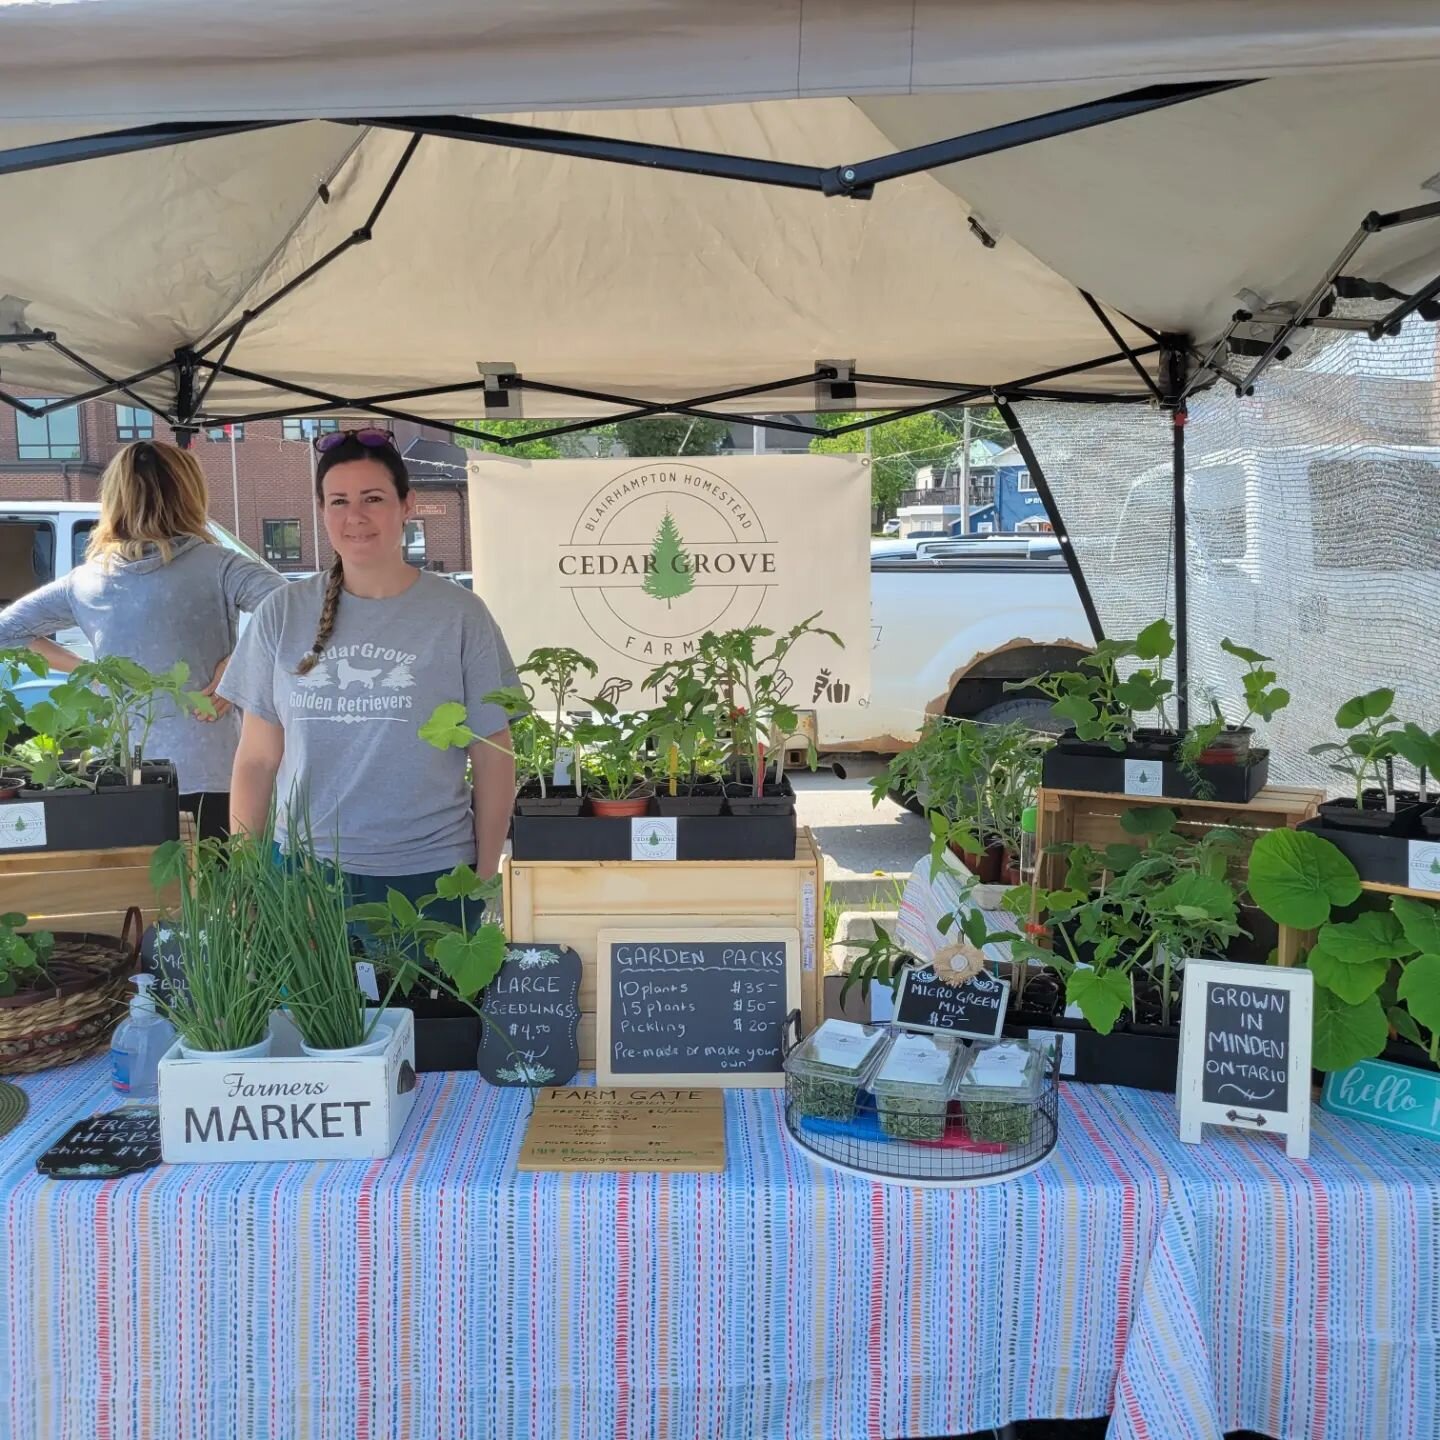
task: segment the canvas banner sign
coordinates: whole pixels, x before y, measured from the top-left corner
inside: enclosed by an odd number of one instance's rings
[[[800,710],[855,703],[868,696],[870,639],[869,568],[870,470],[864,456],[776,455],[634,459],[521,461],[481,453],[468,465],[476,588],[493,612],[517,661],[539,646],[568,645],[592,657],[600,668],[591,690],[627,709],[654,705],[659,697],[642,692],[642,680],[655,666],[690,653],[702,633],[760,625],[779,632],[814,614],[845,642],[842,650],[827,640],[806,638],[785,659],[788,701]]]

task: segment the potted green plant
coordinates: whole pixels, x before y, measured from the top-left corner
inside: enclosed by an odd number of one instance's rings
[[[1098,850],[1082,843],[1051,847],[1064,865],[1064,881],[1054,888],[1019,889],[1006,896],[1006,908],[1028,920],[1021,934],[1007,936],[1015,961],[1009,1022],[1012,1033],[1054,1029],[1075,1031],[1076,1079],[1092,1083],[1118,1083],[1156,1089],[1174,1088],[1178,1055],[1179,970],[1184,959],[1223,953],[1242,932],[1238,922],[1238,893],[1229,878],[1230,862],[1244,843],[1235,832],[1220,827],[1193,838],[1177,831],[1175,812],[1164,806],[1127,810],[1120,822],[1130,839]],[[1062,1003],[1077,1015],[1059,1014]]]
[[[817,636],[844,647],[837,634],[817,626],[819,611],[780,634],[760,625],[701,636],[691,673],[716,697],[721,708],[719,730],[730,738],[732,778],[726,787],[728,807],[733,815],[751,816],[793,813],[794,793],[784,778],[785,744],[798,729],[799,715],[787,699],[792,684],[782,665],[794,646],[805,637]],[[812,741],[806,740],[807,758],[812,770],[818,758]]]
[[[158,848],[151,861],[151,878],[157,889],[178,882],[179,908],[168,920],[178,948],[178,960],[156,997],[158,1009],[176,1029],[185,1058],[247,1059],[270,1053],[270,1016],[280,1003],[280,988],[274,968],[275,953],[261,934],[257,889],[275,863],[269,834],[262,837],[235,835],[225,841],[203,840],[191,846],[173,840]]]
[[[657,787],[656,800],[659,813],[666,816],[718,816],[724,808],[725,796],[722,776],[724,754],[717,738],[718,720],[708,692],[700,680],[689,674],[675,677],[665,702],[651,715]],[[662,682],[665,673],[662,669],[646,679],[646,688]]]
[[[585,793],[595,817],[620,819],[644,816],[649,810],[655,786],[650,778],[652,722],[649,713],[627,714],[613,704],[598,697],[589,702],[594,718],[576,724],[574,732],[585,783]]]
[[[1418,774],[1417,801],[1426,807],[1420,817],[1420,826],[1424,833],[1433,838],[1440,838],[1440,795],[1428,790],[1428,780],[1440,773],[1440,730],[1428,732],[1413,722],[1407,722],[1394,743],[1397,753],[1414,767]]]
[[[1246,709],[1239,723],[1233,726],[1227,721],[1217,701],[1211,697],[1212,720],[1198,726],[1193,726],[1184,738],[1180,753],[1182,762],[1197,765],[1222,764],[1246,764],[1255,730],[1250,722],[1257,719],[1268,724],[1280,710],[1288,705],[1291,697],[1287,690],[1277,685],[1278,673],[1270,668],[1274,661],[1259,652],[1222,637],[1220,645],[1224,652],[1240,660],[1247,667],[1240,678]]]
[[[179,835],[178,782],[170,761],[145,757],[145,747],[156,719],[166,709],[213,714],[213,701],[186,688],[188,669],[182,662],[163,674],[152,674],[128,659],[114,656],[77,666],[67,680],[23,714],[31,737],[11,748],[11,762],[25,772],[26,787],[0,803],[44,804],[45,826],[36,828],[38,849],[74,849],[162,843]]]
[[[1347,700],[1336,712],[1335,723],[1339,730],[1349,732],[1342,741],[1327,742],[1311,747],[1309,754],[1329,760],[1331,771],[1345,777],[1353,789],[1352,795],[1326,801],[1318,809],[1326,827],[1402,836],[1416,828],[1422,805],[1417,796],[1400,803],[1393,785],[1393,762],[1405,733],[1393,713],[1394,690],[1382,687]]]
[[[1051,699],[1053,713],[1071,727],[1056,741],[1056,748],[1066,754],[1101,757],[1130,754],[1135,758],[1165,759],[1174,753],[1179,737],[1164,724],[1163,704],[1173,689],[1173,682],[1163,674],[1163,664],[1174,652],[1174,638],[1170,623],[1162,618],[1151,623],[1133,639],[1104,639],[1072,669],[1005,684],[1006,690],[1036,690]],[[1137,715],[1160,710],[1162,726],[1153,730],[1137,727]],[[1120,673],[1126,662],[1131,662],[1127,674]]]
[[[483,882],[469,865],[460,865],[436,880],[435,891],[412,900],[392,887],[383,901],[357,904],[349,908],[350,921],[364,925],[372,942],[365,948],[390,994],[414,1014],[416,1069],[421,1072],[475,1069],[482,1024],[491,1024],[477,1000],[499,972],[506,956],[505,936],[495,919],[500,882],[497,876]],[[439,906],[458,907],[459,923],[440,917]]]
[[[914,794],[926,810],[931,828],[932,874],[947,853],[953,854],[984,883],[1018,883],[1024,812],[1035,803],[1043,755],[1051,740],[1018,721],[994,726],[972,720],[935,716],[928,719],[914,748],[898,754],[870,784],[875,805],[892,792]]]
[[[518,668],[518,674],[532,676],[537,685],[552,697],[554,704],[553,718],[541,717],[533,705],[533,690],[527,687],[530,723],[534,729],[534,745],[526,741],[526,749],[533,750],[535,760],[519,789],[516,812],[528,815],[579,816],[583,805],[578,776],[576,743],[566,706],[582,673],[593,679],[598,672],[595,662],[577,650],[565,647],[538,647]],[[569,772],[571,781],[556,783],[556,774]]]
[[[0,800],[15,799],[30,780],[29,772],[18,763],[10,747],[29,730],[25,708],[19,697],[18,687],[26,674],[43,678],[49,674],[48,663],[36,653],[22,649],[0,649]]]

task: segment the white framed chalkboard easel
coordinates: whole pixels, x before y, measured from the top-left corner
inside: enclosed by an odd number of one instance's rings
[[[783,1085],[782,1049],[788,1018],[800,1009],[802,954],[799,930],[781,927],[672,927],[656,929],[639,926],[602,930],[597,937],[597,1083],[603,1085],[771,1088]]]
[[[1198,1144],[1206,1123],[1284,1136],[1287,1156],[1302,1159],[1309,1157],[1313,974],[1307,969],[1196,959],[1185,963],[1177,1094],[1180,1140]]]

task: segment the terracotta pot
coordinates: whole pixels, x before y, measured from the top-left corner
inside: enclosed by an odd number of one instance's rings
[[[592,796],[590,802],[593,814],[598,818],[636,818],[645,816],[649,810],[651,796],[646,795],[622,800],[608,800]]]

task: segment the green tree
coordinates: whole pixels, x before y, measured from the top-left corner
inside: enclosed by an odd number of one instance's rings
[[[598,422],[591,429],[545,439],[529,440],[517,438],[544,432],[567,422],[555,419],[535,420],[486,420],[461,420],[462,427],[506,437],[517,437],[516,443],[505,445],[482,439],[478,436],[455,435],[456,443],[465,448],[529,459],[585,458],[596,453],[607,454],[614,437],[614,424]]]
[[[693,577],[685,563],[687,559],[678,529],[668,507],[656,535],[652,551],[654,569],[647,575],[643,587],[645,593],[657,599],[664,599],[669,609],[674,598],[690,592],[693,588]]]
[[[619,421],[614,424],[614,434],[629,456],[636,457],[658,457],[682,455],[711,455],[717,453],[730,428],[724,421],[697,419],[682,416],[655,416],[650,418]]]
[[[871,427],[869,449],[872,459],[872,503],[889,515],[898,507],[901,492],[914,486],[915,470],[929,466],[942,466],[951,460],[961,442],[963,422],[960,412],[936,411],[908,416]],[[810,443],[811,452],[833,454],[863,453],[867,450],[866,431],[858,429],[841,435],[816,437]],[[972,438],[986,438],[1008,443],[1008,432],[994,409],[972,416]],[[829,427],[839,427],[867,417],[866,412],[820,415],[817,423]]]

